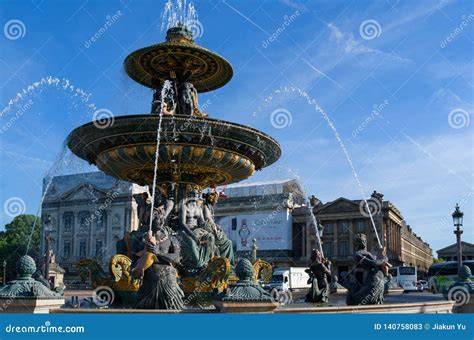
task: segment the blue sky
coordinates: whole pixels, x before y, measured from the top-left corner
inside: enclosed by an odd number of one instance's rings
[[[297,88],[306,92],[329,114],[352,158],[366,194],[376,189],[400,209],[408,224],[436,250],[455,242],[450,214],[458,201],[465,214],[464,239],[473,243],[473,143],[474,79],[473,75],[474,9],[471,1],[296,1],[228,1],[195,1],[201,25],[197,27],[197,43],[224,56],[234,66],[234,77],[227,86],[199,97],[210,116],[250,125],[274,136],[281,143],[283,154],[279,162],[254,176],[251,181],[269,180],[299,176],[309,194],[314,194],[325,202],[340,197],[359,199],[361,194],[339,144],[320,114],[298,96],[274,92],[281,88]],[[125,0],[119,1],[1,1],[0,22],[4,29],[0,39],[0,106],[3,111],[22,89],[49,76],[62,79],[59,86],[44,85],[19,100],[9,112],[3,112],[0,135],[1,195],[0,228],[12,218],[4,206],[18,196],[29,214],[37,211],[41,195],[42,178],[58,157],[64,140],[72,129],[91,120],[95,109],[106,108],[116,115],[149,113],[150,90],[133,82],[123,71],[122,61],[132,50],[163,41],[160,17],[164,1]],[[89,94],[88,100],[72,97],[70,87],[63,89],[63,78],[68,79],[71,85]],[[76,161],[60,172],[88,170],[87,163]],[[114,14],[116,19],[94,43],[89,41]]]

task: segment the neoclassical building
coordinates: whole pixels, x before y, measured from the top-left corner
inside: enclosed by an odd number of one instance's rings
[[[438,258],[447,261],[457,261],[458,257],[457,244],[455,243],[441,249],[437,250]],[[461,241],[462,253],[462,261],[470,260],[474,260],[474,244],[465,241]]]
[[[323,252],[332,262],[334,274],[340,277],[352,269],[353,240],[354,233],[363,233],[367,235],[368,249],[377,252],[378,242],[369,215],[366,211],[364,200],[351,200],[342,197],[324,204],[320,201],[314,198],[314,214],[323,226],[322,241]],[[429,244],[423,241],[406,222],[400,211],[389,201],[383,200],[383,194],[374,192],[369,201],[374,221],[381,244],[386,250],[387,257],[393,266],[416,266],[421,275],[425,274],[432,263],[433,254]],[[295,222],[306,220],[304,209],[300,211],[294,213]],[[316,247],[317,243],[313,240],[310,247]]]
[[[74,273],[76,263],[82,258],[95,258],[107,272],[109,258],[116,253],[116,242],[123,237],[126,231],[135,230],[138,226],[136,210],[136,204],[132,197],[133,193],[145,192],[145,188],[128,182],[117,180],[100,172],[92,172],[53,177],[42,205],[42,216],[50,215],[52,228],[51,233],[51,248],[56,256],[56,262],[66,271],[66,275]],[[43,228],[42,233],[42,249],[45,249],[44,238],[45,232]],[[47,179],[44,179],[44,188],[47,184]]]

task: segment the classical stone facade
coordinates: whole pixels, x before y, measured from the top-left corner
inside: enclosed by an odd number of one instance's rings
[[[451,245],[438,250],[437,249],[438,258],[443,259],[446,261],[457,261],[457,244],[455,243]],[[461,240],[462,252],[462,257],[463,261],[470,260],[474,260],[474,244],[462,241]]]
[[[320,201],[314,198],[314,214],[323,226],[322,245],[325,256],[332,260],[334,274],[338,275],[339,279],[352,269],[353,237],[354,233],[363,233],[367,234],[368,249],[377,253],[378,243],[369,215],[366,211],[364,200],[350,200],[342,197],[324,204]],[[399,210],[391,202],[383,200],[383,195],[374,192],[369,202],[378,234],[382,245],[385,249],[390,262],[394,266],[400,266],[405,265],[416,266],[421,275],[425,274],[432,262],[432,250],[429,245],[421,239],[405,221]],[[307,219],[305,206],[294,212],[294,223],[303,222]],[[317,240],[311,239],[309,246],[313,248],[317,247]]]
[[[128,182],[117,180],[100,172],[86,173],[54,177],[47,191],[42,207],[42,216],[50,215],[52,227],[51,236],[51,248],[56,255],[56,262],[66,271],[66,275],[75,273],[75,264],[81,259],[88,258],[96,259],[106,271],[110,257],[116,253],[116,242],[123,237],[126,231],[134,230],[139,226],[136,211],[136,205],[132,197],[133,193],[143,192],[145,188]],[[42,249],[44,249],[44,229],[42,235]],[[44,188],[48,180],[44,179]]]
[[[293,211],[303,204],[303,198],[299,184],[294,180],[283,180],[277,181],[234,185],[225,188],[225,197],[221,197],[215,208],[216,220],[233,244],[235,253],[237,258],[250,258],[254,238],[258,247],[257,257],[267,261],[276,266],[305,266],[311,250],[307,245],[311,236],[305,223],[294,223]]]

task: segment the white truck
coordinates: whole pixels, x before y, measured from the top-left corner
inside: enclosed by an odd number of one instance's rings
[[[275,290],[282,291],[299,291],[306,290],[312,285],[308,282],[309,278],[309,274],[304,271],[308,268],[302,267],[287,267],[283,268],[275,268],[268,284],[263,287],[269,291]]]

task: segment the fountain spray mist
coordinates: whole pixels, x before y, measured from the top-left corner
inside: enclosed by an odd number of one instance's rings
[[[189,28],[198,20],[198,15],[196,10],[192,1],[182,0],[168,0],[165,4],[163,12],[161,18],[162,23],[161,28],[163,31],[176,26],[182,24]]]
[[[284,93],[289,94],[296,94],[305,99],[309,105],[313,106],[316,111],[320,113],[332,131],[340,146],[350,167],[352,172],[360,191],[368,213],[377,241],[379,248],[383,249],[380,239],[373,217],[370,207],[366,198],[366,195],[361,182],[357,173],[355,167],[349,154],[336,128],[330,119],[328,115],[321,107],[316,100],[310,97],[307,92],[299,88],[293,87],[283,87],[273,92],[276,94]],[[265,99],[265,104],[259,107],[258,111],[260,111],[266,106],[273,100],[273,96],[270,96]]]

